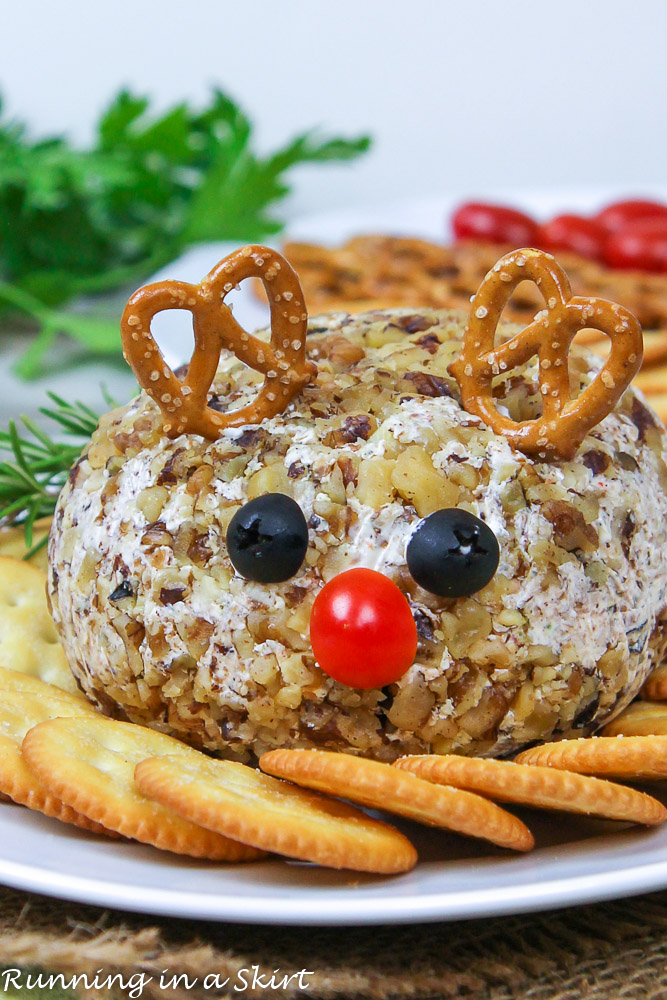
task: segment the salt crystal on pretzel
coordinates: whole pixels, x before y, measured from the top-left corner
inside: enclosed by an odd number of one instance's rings
[[[641,327],[635,317],[623,307],[603,299],[572,296],[568,277],[550,254],[534,249],[519,249],[503,256],[487,274],[473,300],[460,357],[449,368],[459,385],[464,409],[480,417],[494,432],[504,435],[515,449],[543,459],[571,459],[588,432],[613,410],[641,366],[643,347]],[[538,373],[542,402],[542,414],[538,419],[515,421],[499,412],[493,391],[494,378],[526,362],[537,354]],[[593,328],[605,334],[612,342],[609,357],[593,380],[575,400],[571,398],[567,357],[572,340],[580,330]],[[496,328],[502,312],[516,286],[525,279],[535,282],[544,296],[545,308],[536,314],[532,323],[504,344],[495,347]]]
[[[215,441],[225,427],[259,423],[282,412],[288,404],[316,375],[316,366],[306,359],[307,314],[298,277],[287,261],[275,251],[261,245],[249,245],[233,253],[218,263],[199,285],[169,280],[141,287],[128,301],[121,322],[124,356],[142,386],[159,407],[163,415],[165,433],[173,438],[187,431]],[[208,392],[215,376],[223,347],[231,351],[251,368],[265,375],[265,380],[253,402],[241,408],[221,414],[208,406]],[[164,360],[151,332],[151,322],[156,313],[170,309],[184,309],[192,312],[195,344],[185,381],[181,382]],[[224,299],[243,279],[257,277],[262,281],[269,301],[271,317],[271,338],[269,344],[248,334],[234,319]]]

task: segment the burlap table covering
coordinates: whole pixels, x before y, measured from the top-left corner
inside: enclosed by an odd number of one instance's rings
[[[393,998],[466,998],[472,1000],[649,1000],[667,997],[667,891],[627,900],[536,914],[448,923],[360,928],[286,928],[210,923],[143,916],[68,903],[0,887],[0,967],[36,967],[68,973],[146,973],[156,978],[144,987],[142,998],[172,1000],[279,996],[324,1000],[328,998]],[[313,974],[284,989],[232,989],[250,982],[249,974],[239,981],[239,970],[255,967],[268,979],[276,969],[280,977],[306,969]],[[170,975],[185,973],[198,983],[191,988],[160,989],[158,976],[167,968]],[[231,977],[229,987],[204,991],[201,984],[208,973]]]

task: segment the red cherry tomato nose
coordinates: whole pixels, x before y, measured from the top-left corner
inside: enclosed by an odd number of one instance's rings
[[[416,626],[406,597],[392,581],[374,570],[358,568],[343,572],[326,584],[316,597],[311,614],[310,635],[313,652],[321,669],[335,680],[357,689],[375,689],[396,682],[414,662],[418,640]]]

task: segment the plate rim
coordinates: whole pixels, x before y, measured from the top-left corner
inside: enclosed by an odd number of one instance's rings
[[[365,926],[419,922],[450,922],[465,919],[482,919],[529,912],[540,912],[628,897],[667,888],[667,855],[663,859],[614,871],[612,878],[608,869],[591,874],[579,874],[532,883],[521,882],[515,889],[502,886],[454,893],[440,892],[422,896],[415,894],[392,898],[333,898],[322,901],[327,889],[319,889],[315,899],[299,898],[298,909],[289,909],[288,896],[252,896],[248,901],[239,893],[218,893],[209,896],[194,892],[133,886],[123,882],[116,883],[49,870],[0,857],[0,883],[9,887],[78,903],[176,919],[203,920],[261,925],[303,926]]]

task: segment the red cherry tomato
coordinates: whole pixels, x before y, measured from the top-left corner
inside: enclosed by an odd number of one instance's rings
[[[452,227],[456,239],[474,239],[493,243],[508,244],[514,247],[535,246],[538,229],[537,223],[529,216],[521,212],[505,206],[471,202],[461,205],[452,218]]]
[[[604,247],[604,260],[610,267],[655,272],[667,272],[667,216],[660,218],[639,220],[626,228],[610,235]]]
[[[313,652],[322,670],[338,681],[351,687],[361,689],[379,688],[397,681],[413,663],[417,649],[417,630],[407,599],[395,584],[382,574],[370,569],[356,568],[341,573],[326,584],[316,597],[311,614],[310,635]]]
[[[573,214],[564,214],[555,217],[540,228],[538,235],[539,246],[549,250],[567,250],[588,258],[598,260],[601,256],[604,244],[608,235],[605,229],[598,223],[593,220]]]
[[[637,221],[644,219],[654,219],[660,217],[667,217],[667,205],[658,202],[646,200],[626,200],[611,204],[599,212],[593,217],[596,222],[601,225],[609,232],[615,232],[623,229]]]

